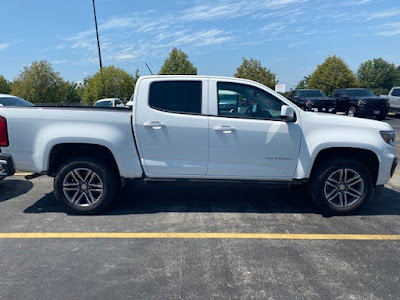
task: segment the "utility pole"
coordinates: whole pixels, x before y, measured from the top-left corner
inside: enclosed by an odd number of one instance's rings
[[[94,13],[95,24],[97,40],[98,48],[99,59],[100,69],[102,69],[102,63],[101,54],[99,38],[97,22],[96,12],[95,5],[95,0],[92,0]]]

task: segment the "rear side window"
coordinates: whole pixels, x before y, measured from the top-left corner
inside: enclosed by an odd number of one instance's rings
[[[400,89],[393,89],[392,94],[392,96],[395,96],[400,97]]]
[[[200,114],[201,113],[202,87],[202,81],[164,81],[152,83],[150,87],[149,106],[156,109],[172,112]]]

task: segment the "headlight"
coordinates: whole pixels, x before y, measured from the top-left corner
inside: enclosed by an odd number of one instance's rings
[[[395,143],[395,133],[392,131],[381,131],[380,133],[384,141],[388,144],[394,147]]]

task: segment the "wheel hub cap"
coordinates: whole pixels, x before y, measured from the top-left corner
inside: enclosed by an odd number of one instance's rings
[[[63,184],[63,192],[68,201],[74,205],[82,207],[86,207],[91,206],[97,203],[101,198],[103,194],[104,188],[103,183],[99,175],[94,171],[87,168],[76,168],[67,174],[64,179]]]
[[[348,207],[353,205],[360,200],[364,192],[364,181],[358,172],[352,169],[347,168],[343,168],[335,171],[329,176],[325,183],[324,188],[324,194],[327,201],[333,206],[343,208]]]

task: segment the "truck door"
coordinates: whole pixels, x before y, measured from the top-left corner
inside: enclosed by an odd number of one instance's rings
[[[280,119],[280,109],[284,103],[273,95],[261,88],[251,85],[221,81],[209,78],[209,111],[210,115],[209,122],[209,137],[210,141],[209,152],[209,163],[207,176],[221,178],[283,180],[292,180],[297,165],[302,132],[297,122],[286,122]],[[229,93],[238,93],[239,101],[239,107],[228,111],[220,109],[222,95]]]
[[[208,78],[201,79],[196,77],[196,79],[154,78],[146,78],[140,81],[135,110],[134,127],[141,161],[147,176],[152,177],[180,177],[198,175],[206,175],[208,162]]]

